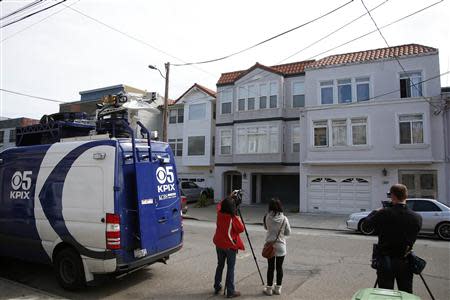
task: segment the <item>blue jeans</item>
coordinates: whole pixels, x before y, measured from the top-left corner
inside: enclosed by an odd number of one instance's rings
[[[217,291],[221,288],[221,284],[223,271],[225,264],[225,260],[227,263],[227,269],[225,285],[227,293],[226,295],[233,294],[235,290],[234,281],[234,272],[236,260],[236,256],[237,252],[236,250],[228,249],[223,249],[216,247],[218,262],[216,270],[215,277],[214,287]]]

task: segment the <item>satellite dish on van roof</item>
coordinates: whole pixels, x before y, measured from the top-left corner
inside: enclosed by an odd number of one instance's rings
[[[153,106],[143,101],[136,100],[132,100],[121,105],[128,110],[155,110],[157,109]]]

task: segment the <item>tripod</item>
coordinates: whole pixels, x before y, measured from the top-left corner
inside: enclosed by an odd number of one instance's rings
[[[435,299],[425,280],[422,274],[421,273],[417,274],[419,275],[423,282],[432,300],[436,300]],[[375,289],[378,285],[378,279],[376,279],[374,286]]]
[[[258,272],[263,286],[265,285],[260,269],[259,265],[257,261],[253,247],[248,233],[244,220],[241,213],[240,208],[238,208],[237,211],[240,218],[243,224],[245,233],[253,256],[253,258],[257,267]]]

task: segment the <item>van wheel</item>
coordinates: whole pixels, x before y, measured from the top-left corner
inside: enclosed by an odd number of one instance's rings
[[[76,251],[71,248],[67,248],[62,250],[57,254],[55,258],[54,265],[56,276],[60,285],[65,289],[70,290],[75,290],[80,288],[85,285],[85,281],[84,270],[80,255]]]
[[[359,223],[359,231],[365,235],[373,235],[375,231],[375,229],[367,223],[365,219],[362,219]]]
[[[436,232],[439,238],[448,241],[450,241],[450,222],[443,222],[438,225],[436,229]]]

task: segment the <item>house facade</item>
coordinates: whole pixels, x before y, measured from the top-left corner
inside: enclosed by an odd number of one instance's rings
[[[169,107],[168,134],[168,141],[174,153],[177,167],[178,177],[181,181],[191,181],[202,187],[214,187],[214,150],[215,130],[215,112],[216,92],[196,83],[192,86],[173,103]]]
[[[306,68],[306,104],[300,120],[301,133],[300,170],[300,211],[344,213],[369,210],[380,207],[380,201],[385,200],[390,186],[398,181],[408,187],[410,197],[434,198],[444,203],[449,203],[449,190],[444,141],[445,120],[441,94],[438,49],[410,43],[406,45],[330,56],[319,60]]]
[[[268,67],[258,63],[246,70],[227,73],[223,73],[217,84],[218,98],[217,102],[215,178],[215,196],[217,200],[234,190],[243,188],[243,203],[266,203],[273,197],[280,197],[288,205],[298,206],[299,200],[299,150],[300,114],[305,103],[305,67],[313,61],[307,61]]]

